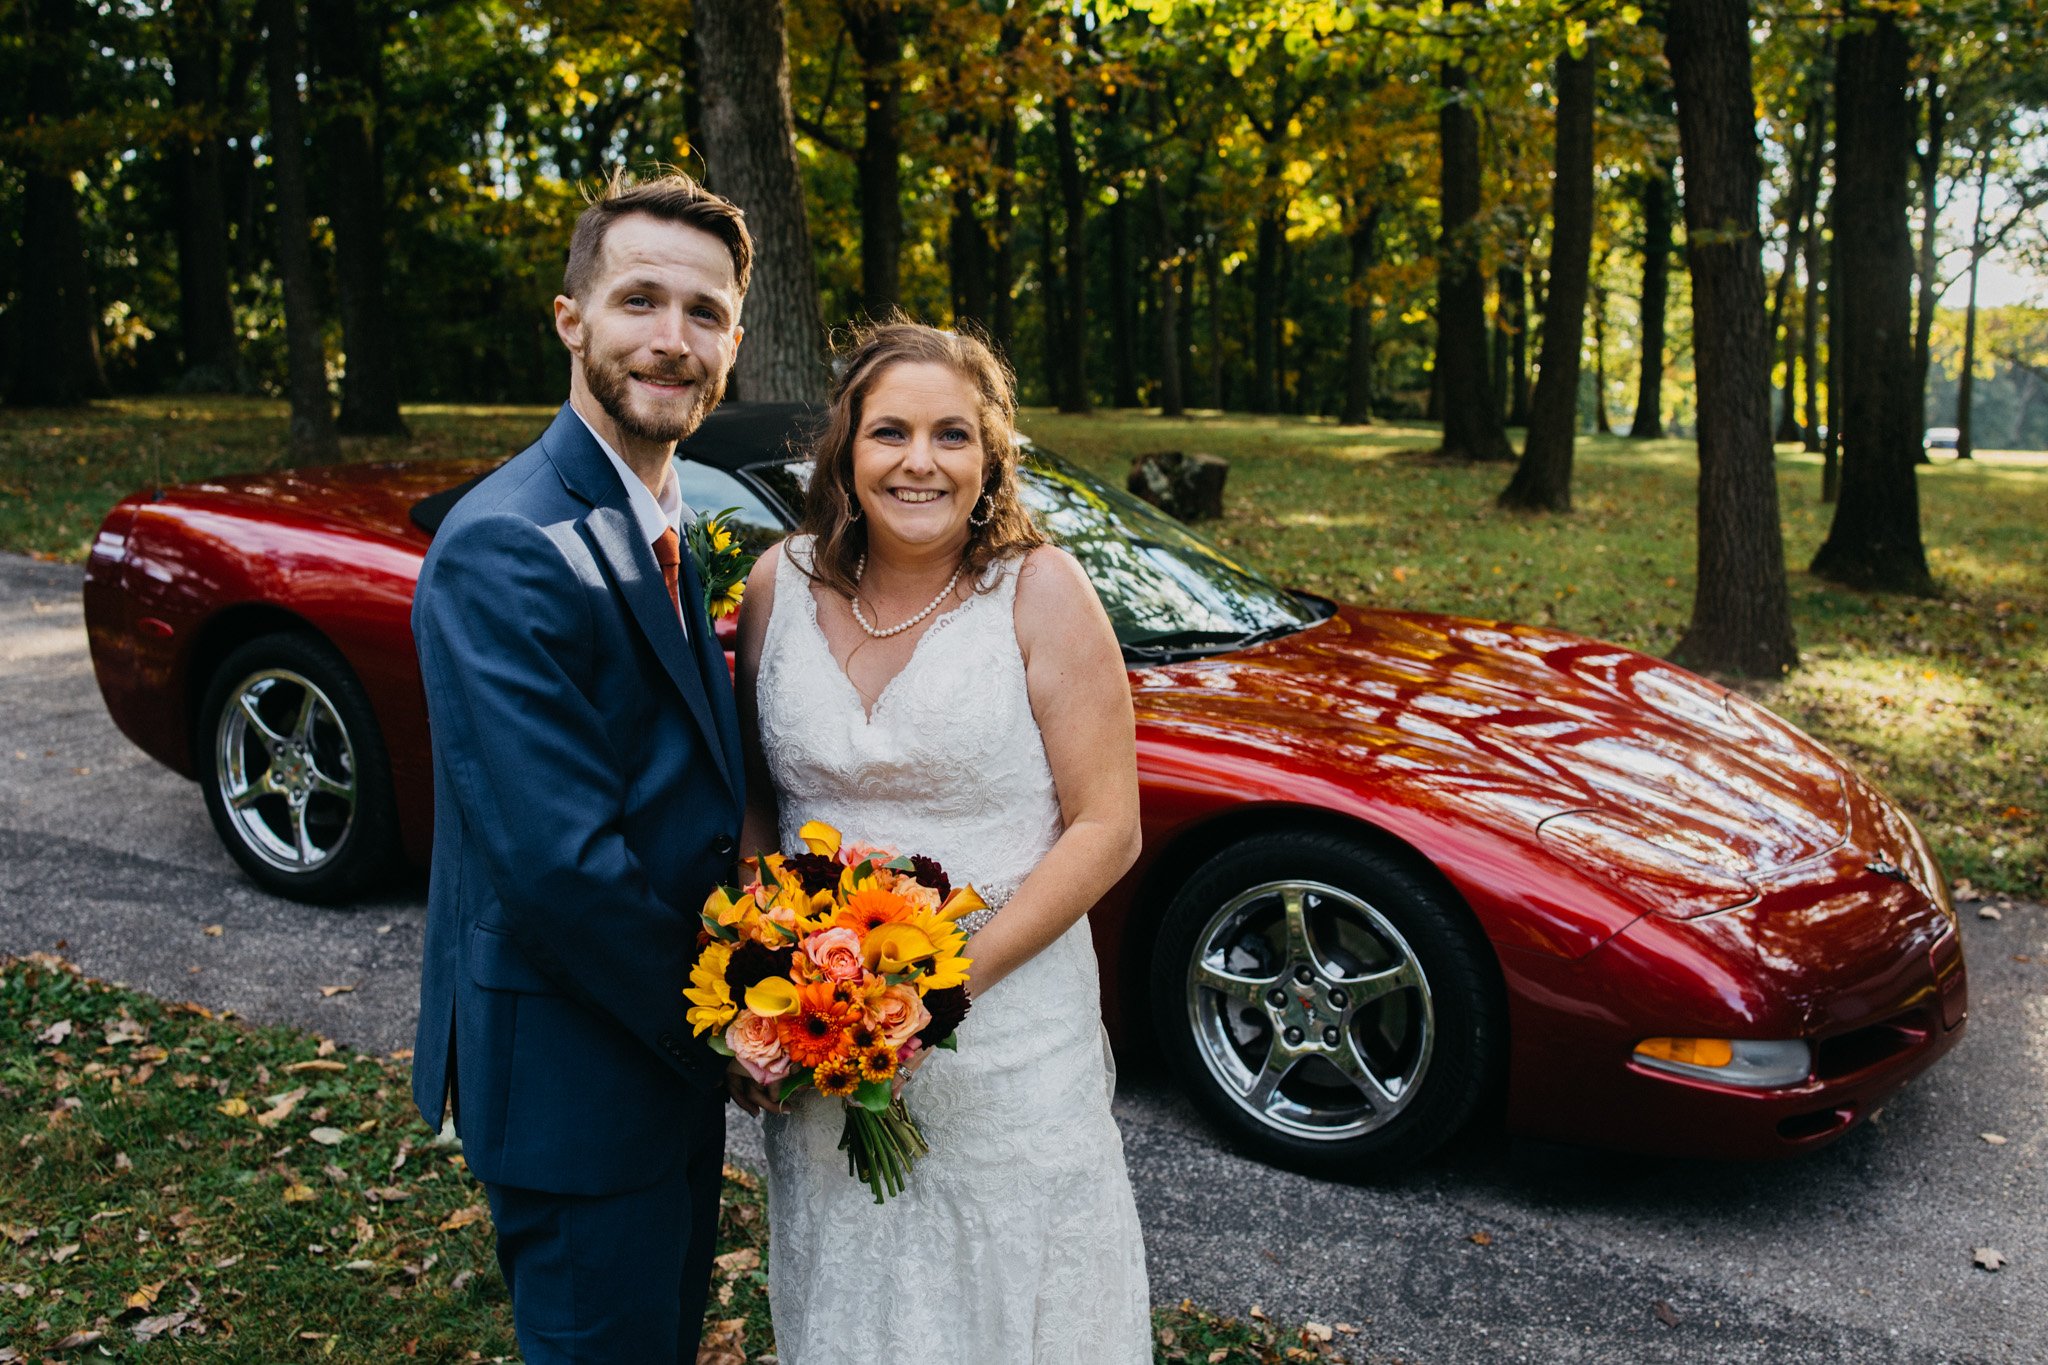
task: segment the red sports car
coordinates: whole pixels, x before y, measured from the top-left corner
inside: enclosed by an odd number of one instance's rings
[[[1089,569],[1124,645],[1136,705],[1146,847],[1137,866],[1093,914],[1111,1030],[1124,1045],[1155,1048],[1213,1122],[1266,1159],[1343,1176],[1380,1173],[1423,1156],[1496,1098],[1512,1132],[1674,1154],[1757,1157],[1808,1151],[1837,1138],[1958,1041],[1966,1015],[1965,970],[1944,879],[1906,815],[1820,746],[1749,700],[1652,657],[1549,629],[1343,605],[1266,582],[1170,519],[1036,448],[1026,451],[1026,492],[1049,531]],[[210,480],[129,497],[106,518],[89,561],[85,604],[97,677],[113,719],[145,751],[197,781],[225,846],[256,881],[289,897],[338,901],[431,847],[428,736],[408,614],[417,573],[438,519],[482,466],[421,461]],[[726,509],[765,543],[790,527],[807,470],[795,443],[804,409],[738,404],[719,411],[679,452],[676,468],[691,506]]]

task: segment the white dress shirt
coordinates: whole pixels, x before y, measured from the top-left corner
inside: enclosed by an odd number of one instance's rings
[[[576,413],[613,466],[627,493],[633,515],[642,535],[651,547],[666,530],[676,530],[680,537],[684,522],[689,512],[681,497],[673,470],[667,470],[661,493],[657,496],[597,431],[581,413]],[[687,613],[683,613],[684,631],[688,636]],[[685,545],[680,552],[689,553]]]

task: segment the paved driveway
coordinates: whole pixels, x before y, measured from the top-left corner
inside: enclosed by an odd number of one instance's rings
[[[1118,1106],[1146,1230],[1155,1297],[1360,1327],[1365,1359],[1431,1362],[2048,1362],[2048,908],[2020,904],[1994,922],[1964,912],[1974,1018],[1964,1043],[1873,1121],[1825,1152],[1793,1164],[1759,1168],[1645,1160],[1476,1139],[1392,1185],[1354,1188],[1272,1170],[1230,1154],[1157,1079],[1127,1073]],[[110,725],[92,682],[78,603],[79,570],[0,555],[0,952],[58,948],[91,973],[153,992],[304,1027],[379,1052],[409,1045],[423,910],[418,886],[341,911],[306,908],[254,891],[217,846],[196,789],[134,751]],[[1972,1268],[1972,1249],[1994,1246],[2011,1260],[1998,1275]],[[737,1158],[759,1151],[743,1120],[732,1133]]]

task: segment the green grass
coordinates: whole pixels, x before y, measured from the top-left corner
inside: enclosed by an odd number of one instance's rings
[[[1426,457],[1437,436],[1426,426],[1350,428],[1304,419],[1207,416],[1169,422],[1141,412],[1074,418],[1032,410],[1023,425],[1052,447],[1120,482],[1133,452],[1169,448],[1210,450],[1232,460],[1225,519],[1208,529],[1248,562],[1284,581],[1354,601],[1551,624],[1662,654],[1674,646],[1689,614],[1693,583],[1695,460],[1689,441],[1582,440],[1574,484],[1578,510],[1567,517],[1500,512],[1492,503],[1507,470],[1442,464]],[[1951,874],[1981,888],[2041,898],[2048,888],[2048,460],[1945,462],[1922,469],[1923,533],[1943,597],[1927,601],[1843,591],[1800,572],[1826,533],[1832,509],[1818,502],[1818,457],[1787,451],[1781,458],[1781,506],[1803,666],[1788,679],[1742,686],[1855,762],[1914,812]],[[107,507],[163,470],[171,480],[277,465],[284,447],[283,405],[266,400],[161,399],[108,402],[74,413],[0,411],[0,548],[78,560]],[[345,441],[348,460],[511,453],[547,421],[547,408],[408,408],[411,438]]]
[[[0,1363],[61,1359],[203,1360],[268,1365],[284,1362],[490,1361],[516,1358],[509,1304],[497,1267],[484,1195],[454,1147],[436,1143],[411,1108],[404,1061],[349,1052],[293,1028],[260,1028],[88,979],[55,958],[0,959],[0,1325]],[[740,1365],[770,1354],[764,1198],[754,1176],[728,1166],[706,1343],[728,1348],[716,1365]],[[1160,1361],[1338,1360],[1352,1337],[1218,1317],[1185,1304],[1156,1313]]]

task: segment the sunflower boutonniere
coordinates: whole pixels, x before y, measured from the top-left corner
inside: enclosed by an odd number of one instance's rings
[[[687,530],[687,544],[704,586],[706,611],[712,620],[720,620],[736,611],[742,598],[746,578],[755,557],[746,550],[730,521],[739,509],[729,508],[697,518]]]

